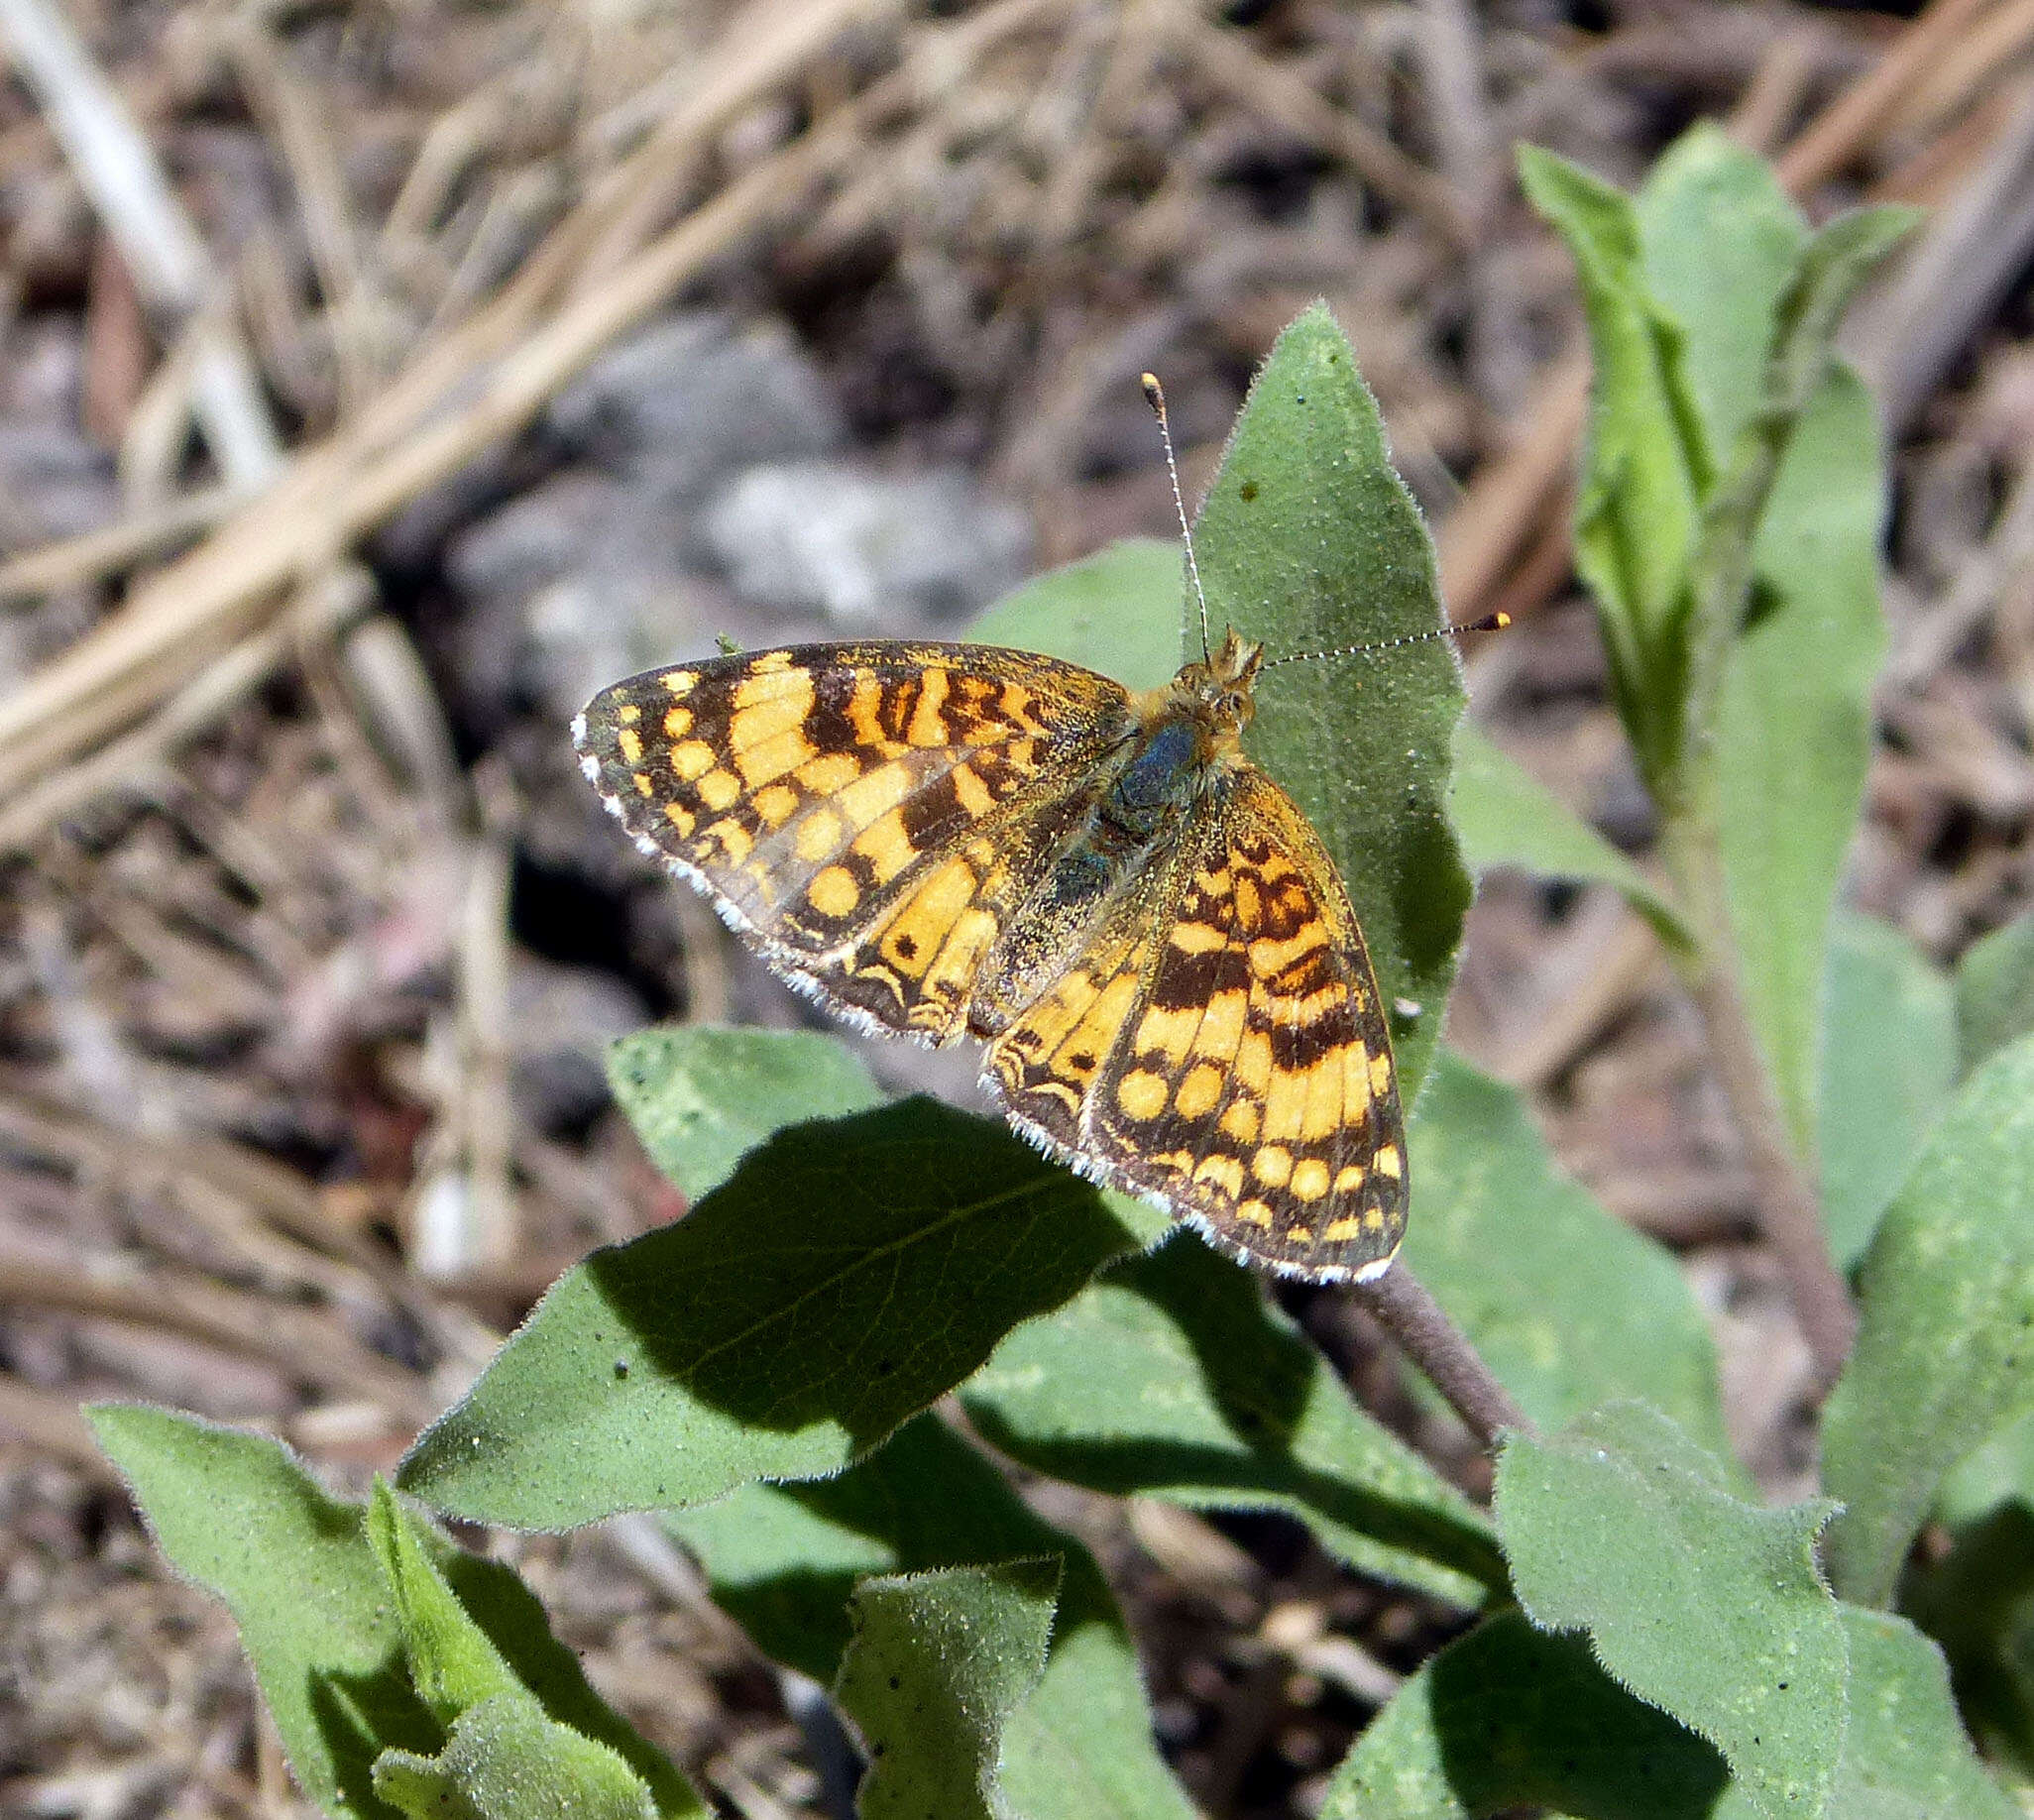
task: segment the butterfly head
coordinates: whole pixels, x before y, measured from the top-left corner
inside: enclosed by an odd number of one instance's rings
[[[1262,645],[1241,637],[1232,627],[1209,657],[1184,666],[1169,690],[1173,712],[1185,714],[1201,727],[1215,751],[1232,748],[1254,716],[1254,688],[1263,660]]]

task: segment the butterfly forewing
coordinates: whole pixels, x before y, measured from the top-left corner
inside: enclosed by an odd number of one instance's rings
[[[583,714],[574,734],[589,777],[640,846],[694,879],[761,953],[841,1010],[940,1039],[959,1031],[972,974],[1001,920],[1022,897],[1032,856],[1050,846],[1053,810],[1074,802],[1074,780],[1126,732],[1126,691],[1104,677],[1057,660],[998,647],[879,642],[794,647],[650,671],[605,690]]]

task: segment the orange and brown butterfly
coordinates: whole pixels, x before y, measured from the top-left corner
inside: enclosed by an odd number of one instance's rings
[[[1389,1029],[1360,928],[1323,843],[1288,794],[1240,750],[1264,654],[1232,630],[1211,653],[1146,693],[1060,659],[987,645],[883,641],[819,643],[681,664],[623,680],[595,697],[573,729],[585,773],[641,850],[696,885],[773,969],[849,1022],[942,1044],[969,1036],[987,1043],[984,1081],[1018,1130],[1083,1174],[1165,1204],[1233,1254],[1306,1280],[1370,1280],[1386,1270],[1405,1231],[1408,1172]]]

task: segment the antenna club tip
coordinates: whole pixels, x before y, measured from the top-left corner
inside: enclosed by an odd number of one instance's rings
[[[1507,611],[1499,610],[1453,629],[1459,632],[1473,632],[1496,631],[1510,628],[1514,624],[1514,616]]]
[[[1140,376],[1140,385],[1146,398],[1156,410],[1164,410],[1164,397],[1162,388],[1156,375],[1146,370]]]

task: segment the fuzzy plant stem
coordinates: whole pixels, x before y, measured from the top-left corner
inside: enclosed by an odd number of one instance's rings
[[[1695,951],[1683,961],[1684,975],[1701,1016],[1718,1076],[1747,1148],[1760,1228],[1778,1258],[1815,1363],[1818,1395],[1832,1385],[1850,1350],[1858,1318],[1846,1285],[1827,1250],[1815,1182],[1789,1139],[1772,1075],[1751,1020],[1742,985],[1742,959],[1731,917],[1721,835],[1723,807],[1717,741],[1726,667],[1749,611],[1753,577],[1753,541],[1791,428],[1827,370],[1828,344],[1809,322],[1784,339],[1768,373],[1766,406],[1744,432],[1731,465],[1708,506],[1694,564],[1688,682],[1678,763],[1654,792],[1662,813],[1661,849],[1695,937]]]
[[[1378,1280],[1355,1287],[1355,1297],[1428,1379],[1486,1449],[1492,1448],[1504,1429],[1532,1433],[1532,1424],[1432,1296],[1403,1262],[1397,1262]]]

